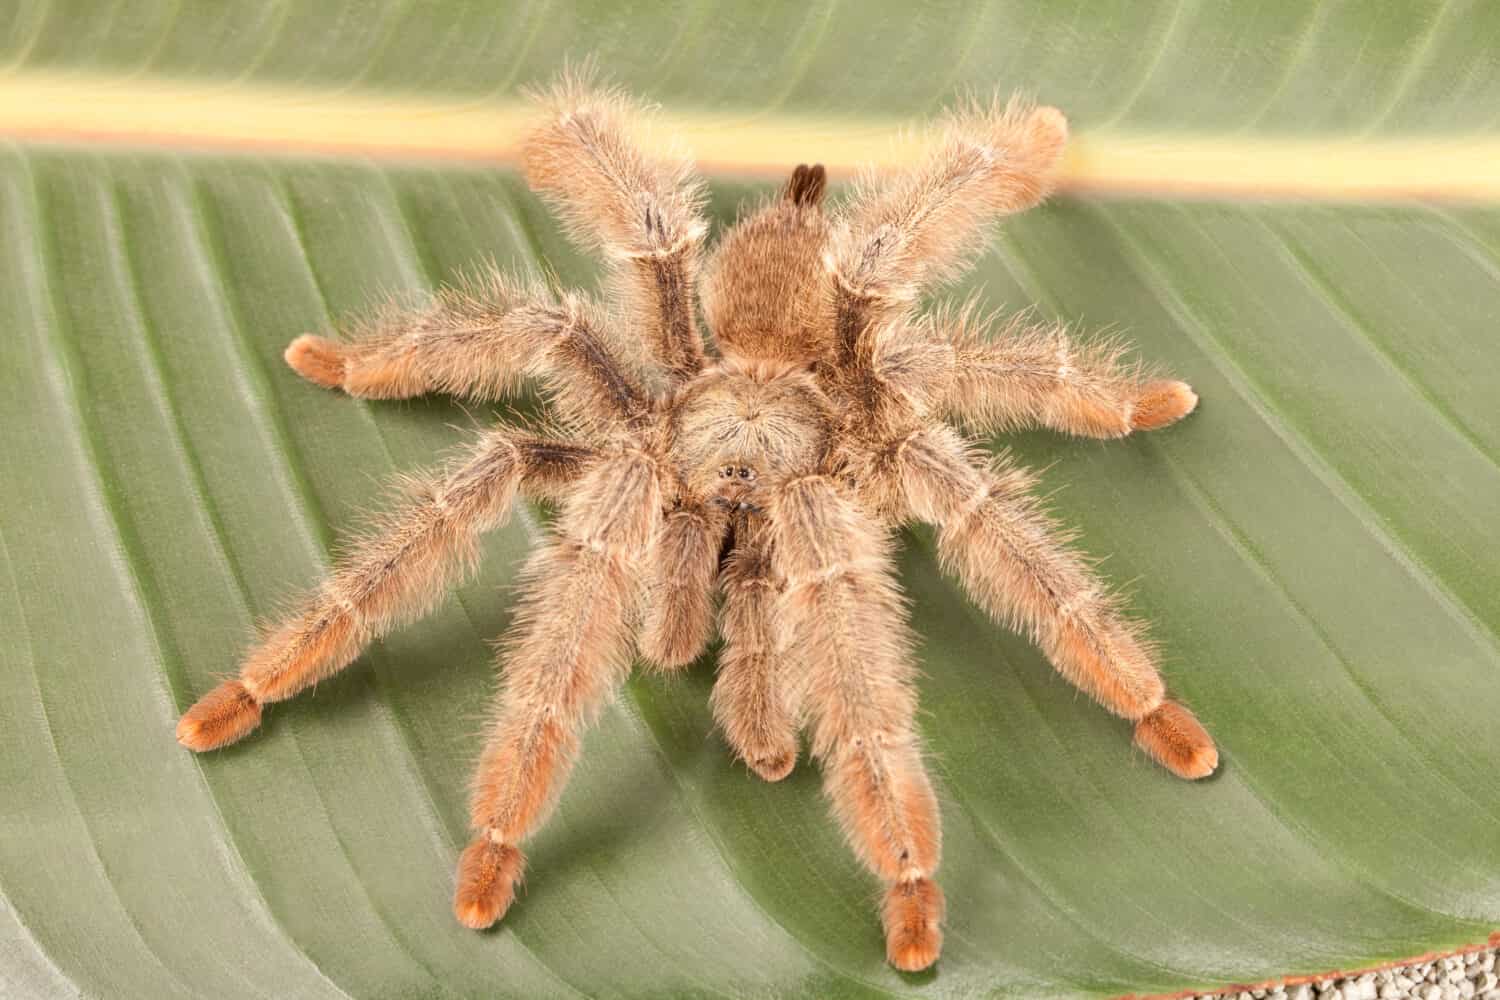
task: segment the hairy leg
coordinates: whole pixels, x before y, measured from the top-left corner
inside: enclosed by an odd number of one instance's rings
[[[600,252],[611,269],[609,280],[612,297],[624,307],[632,329],[645,330],[647,353],[673,383],[689,378],[703,366],[703,349],[695,318],[695,288],[707,223],[702,214],[704,191],[686,155],[648,156],[633,142],[632,134],[640,109],[620,91],[593,88],[585,75],[569,75],[540,96],[549,118],[528,136],[523,147],[523,165],[529,185],[553,204],[575,241],[587,249]]]
[[[723,507],[712,503],[689,502],[667,515],[648,569],[645,613],[638,645],[644,659],[661,668],[676,669],[692,663],[708,645],[713,633],[713,592],[720,554],[729,518]]]
[[[790,773],[797,758],[797,720],[789,684],[780,667],[785,662],[784,637],[776,607],[780,591],[770,562],[769,527],[761,514],[741,510],[735,519],[734,544],[721,573],[723,598],[719,624],[724,641],[711,700],[714,716],[733,749],[746,764],[766,781],[779,781]]]
[[[543,289],[516,284],[492,269],[462,285],[438,290],[427,304],[414,308],[386,307],[340,340],[307,334],[293,341],[284,354],[287,364],[310,381],[363,398],[405,398],[432,392],[494,400],[516,389],[523,378],[541,378],[555,402],[574,423],[586,425],[639,419],[648,407],[647,395],[608,349],[600,311],[576,295],[556,301]]]
[[[999,216],[1030,208],[1047,195],[1068,134],[1066,119],[1054,108],[1033,106],[1014,99],[1007,103],[995,101],[963,107],[947,116],[930,153],[914,168],[884,181],[866,178],[836,226],[829,257],[834,281],[834,325],[837,362],[844,367],[856,366],[866,358],[875,327],[913,303],[925,286],[959,276],[982,245],[986,226]]]
[[[349,664],[368,642],[402,620],[416,617],[436,603],[451,583],[472,563],[477,536],[506,520],[518,486],[540,495],[556,495],[596,457],[591,449],[561,441],[549,441],[503,427],[485,434],[466,458],[444,473],[407,482],[408,504],[387,516],[373,534],[351,546],[322,585],[245,657],[238,679],[224,682],[185,712],[176,729],[179,742],[201,752],[237,741],[259,725],[262,705],[287,698]]]
[[[970,308],[954,313],[939,313],[930,321],[938,339],[953,346],[952,373],[941,408],[965,425],[988,432],[1045,427],[1081,436],[1115,438],[1140,430],[1155,430],[1180,420],[1195,408],[1199,398],[1185,382],[1144,376],[1136,367],[1121,363],[1122,346],[1111,341],[1085,345],[1070,339],[1063,324],[1036,322],[1024,314],[1012,318],[994,331],[986,331]]]
[[[736,224],[720,240],[707,265],[702,286],[704,314],[723,353],[744,360],[783,361],[800,365],[825,354],[831,345],[824,310],[827,276],[822,257],[829,229],[821,205],[827,180],[823,166],[798,166],[779,196]]]
[[[471,801],[471,820],[476,836],[459,863],[454,905],[458,920],[479,929],[495,923],[509,906],[524,863],[519,844],[540,825],[562,787],[578,747],[582,729],[626,676],[630,661],[629,622],[639,596],[636,566],[651,553],[660,521],[660,494],[655,463],[641,453],[627,453],[601,462],[580,484],[563,514],[560,536],[536,553],[526,571],[526,594],[504,648],[504,677],[488,739],[476,773]]]
[[[932,878],[940,856],[940,822],[935,797],[924,769],[913,720],[916,704],[910,636],[890,565],[884,531],[862,514],[827,477],[814,476],[792,481],[779,493],[772,508],[774,559],[787,584],[779,605],[794,647],[803,657],[804,699],[812,730],[812,751],[823,767],[826,791],[847,836],[862,861],[888,885],[883,913],[889,961],[908,972],[932,965],[941,949],[942,894]]]
[[[1183,778],[1203,778],[1217,767],[1217,752],[1211,739],[1187,708],[1167,699],[1152,648],[1139,625],[1123,617],[1118,602],[1030,495],[1031,477],[1013,467],[987,473],[975,466],[962,439],[948,428],[935,428],[915,433],[896,446],[892,470],[910,515],[939,526],[938,547],[944,567],[958,575],[973,599],[999,620],[1027,630],[1064,677],[1112,712],[1136,723],[1136,742],[1159,762]]]

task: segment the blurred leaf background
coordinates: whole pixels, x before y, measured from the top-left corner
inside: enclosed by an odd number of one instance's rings
[[[317,692],[272,710],[261,733],[234,749],[196,759],[172,742],[175,716],[235,664],[255,621],[319,575],[337,538],[396,471],[420,467],[465,434],[471,416],[443,400],[370,406],[309,388],[279,361],[284,343],[390,291],[432,286],[482,256],[586,286],[596,278],[508,168],[304,155],[297,147],[238,155],[94,142],[82,131],[0,149],[0,994],[18,997],[1090,996],[1171,991],[1369,964],[1482,941],[1500,924],[1500,559],[1500,215],[1492,203],[1420,202],[1281,201],[1065,196],[1004,226],[963,292],[1118,330],[1198,388],[1201,411],[1169,432],[1111,444],[1026,434],[1007,442],[1045,473],[1054,504],[1161,639],[1169,681],[1221,741],[1223,772],[1196,786],[1173,780],[1129,748],[1129,730],[1065,686],[1026,642],[989,623],[934,566],[930,533],[905,534],[900,562],[922,643],[924,728],[943,805],[950,930],[938,970],[906,977],[884,965],[874,890],[828,822],[811,766],[770,787],[732,763],[707,711],[712,656],[681,678],[635,677],[595,732],[555,819],[534,842],[528,888],[497,933],[474,935],[448,913],[451,867],[464,838],[464,790],[495,673],[488,644],[509,622],[513,572],[543,526],[526,510],[488,540],[484,570],[423,623],[394,635]],[[60,79],[108,98],[158,80],[185,82],[212,98],[338,107],[354,98],[487,108],[588,52],[629,88],[711,124],[787,132],[765,164],[821,159],[817,135],[898,130],[967,89],[1026,87],[1069,112],[1077,134],[1243,143],[1278,137],[1325,144],[1404,138],[1432,164],[1493,141],[1500,117],[1500,6],[1473,2],[825,2],[509,3],[342,0],[223,4],[193,0],[23,0],[0,12],[0,90]],[[764,184],[716,176],[713,214],[722,225]]]

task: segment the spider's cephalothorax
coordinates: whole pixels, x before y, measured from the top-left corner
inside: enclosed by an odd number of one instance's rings
[[[228,745],[257,727],[263,704],[287,698],[349,664],[372,638],[431,607],[475,556],[477,536],[504,521],[517,493],[560,502],[558,525],[526,566],[524,595],[502,651],[503,680],[471,798],[475,838],[460,859],[454,911],[467,926],[489,927],[508,909],[525,861],[520,849],[560,791],[587,721],[625,677],[634,652],[657,668],[679,668],[703,653],[716,627],[724,642],[711,702],[730,746],[760,776],[775,781],[792,770],[805,729],[835,813],[862,862],[887,885],[883,915],[889,961],[908,971],[929,966],[940,952],[939,819],[915,727],[912,646],[888,552],[893,529],[912,520],[935,524],[942,563],[992,615],[1028,632],[1063,676],[1134,726],[1136,744],[1176,774],[1197,779],[1217,767],[1215,745],[1189,710],[1166,696],[1150,642],[1030,495],[1026,472],[981,454],[963,434],[1036,426],[1101,438],[1164,427],[1192,411],[1198,399],[1183,382],[1145,377],[1109,347],[1075,344],[1060,327],[1020,317],[987,331],[970,310],[919,310],[920,292],[963,271],[993,218],[1035,205],[1047,192],[1068,133],[1060,112],[1015,101],[971,104],[947,116],[928,156],[906,173],[862,182],[838,213],[824,214],[824,169],[799,166],[781,192],[731,228],[705,262],[701,188],[682,158],[647,156],[629,141],[630,102],[570,77],[543,96],[549,114],[524,145],[526,177],[559,211],[572,236],[608,261],[607,307],[486,274],[415,309],[386,309],[345,339],[301,336],[285,352],[290,366],[315,383],[367,398],[404,398],[432,391],[493,400],[529,377],[542,382],[554,423],[545,432],[498,424],[450,466],[409,484],[407,501],[341,559],[328,579],[247,655],[237,679],[224,682],[182,716],[177,738],[195,751]],[[709,355],[698,331],[698,298],[717,351]]]
[[[757,510],[762,505],[752,502],[791,475],[816,467],[826,448],[832,415],[829,402],[810,372],[783,364],[752,364],[728,360],[713,366],[685,387],[671,403],[669,454],[681,473],[685,495],[741,502]]]

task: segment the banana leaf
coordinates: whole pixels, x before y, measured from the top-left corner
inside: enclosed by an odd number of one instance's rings
[[[0,992],[9,997],[1035,997],[1167,993],[1354,968],[1486,941],[1500,917],[1500,146],[1500,7],[1477,2],[727,3],[516,3],[311,0],[229,5],[186,0],[22,0],[0,16],[0,530]],[[234,667],[255,626],[317,577],[392,475],[429,465],[494,410],[437,399],[366,404],[309,387],[280,362],[287,341],[389,296],[449,281],[479,259],[588,288],[599,278],[520,182],[511,163],[519,89],[590,53],[613,79],[655,101],[705,152],[719,227],[796,162],[824,160],[840,182],[867,156],[906,156],[887,139],[966,92],[1023,88],[1069,112],[1077,140],[1062,196],[1000,228],[961,295],[1118,332],[1201,393],[1201,410],[1169,431],[1108,443],[1029,433],[991,442],[1044,471],[1043,490],[1160,641],[1168,682],[1216,734],[1224,763],[1211,781],[1178,782],[1130,747],[1129,729],[1061,682],[1031,644],[988,620],[936,566],[930,531],[904,532],[898,561],[920,643],[922,724],[945,820],[946,949],[935,971],[908,977],[884,964],[874,886],[829,823],[814,766],[769,786],[733,762],[707,711],[713,654],[679,676],[636,675],[595,728],[555,817],[533,843],[526,891],[495,933],[467,932],[449,914],[452,865],[466,837],[464,798],[521,560],[546,528],[547,511],[527,507],[485,541],[483,569],[422,622],[392,635],[340,676],[273,710],[255,738],[199,758],[173,742],[177,714]]]

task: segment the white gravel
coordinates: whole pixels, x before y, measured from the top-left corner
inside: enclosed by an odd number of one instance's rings
[[[1402,997],[1423,1000],[1500,1000],[1500,970],[1497,966],[1497,949],[1491,948],[1344,978],[1321,979],[1301,984],[1197,995],[1195,999],[1220,998],[1227,1000],[1397,1000]]]

